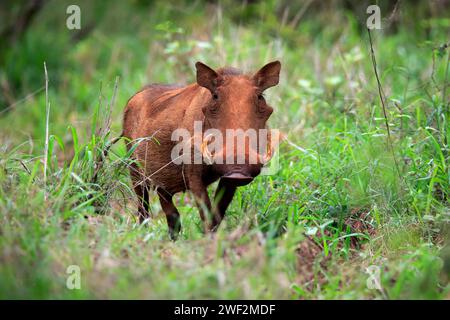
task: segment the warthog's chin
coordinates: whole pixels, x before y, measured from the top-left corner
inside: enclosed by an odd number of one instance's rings
[[[253,177],[250,176],[241,172],[230,172],[221,177],[221,181],[222,180],[226,183],[232,184],[236,186],[243,186],[248,184],[253,181]]]

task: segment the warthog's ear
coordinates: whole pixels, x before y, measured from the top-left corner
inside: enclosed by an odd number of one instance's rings
[[[281,63],[278,61],[274,61],[267,64],[263,67],[253,76],[253,80],[256,86],[260,88],[261,91],[276,85],[279,83],[279,75],[281,67]]]
[[[194,65],[196,66],[197,74],[197,84],[208,89],[212,92],[214,92],[217,87],[218,79],[219,76],[213,69],[206,65],[200,62],[198,62]]]

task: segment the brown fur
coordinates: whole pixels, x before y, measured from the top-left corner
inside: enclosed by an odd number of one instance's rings
[[[179,214],[172,201],[173,195],[179,192],[190,190],[196,198],[201,216],[207,230],[214,230],[220,223],[239,183],[231,179],[220,179],[213,207],[207,193],[207,186],[229,172],[237,170],[252,178],[259,174],[262,165],[219,165],[191,164],[177,165],[171,162],[171,150],[178,143],[171,140],[172,132],[179,128],[186,128],[193,134],[194,121],[203,121],[203,129],[216,128],[223,131],[228,128],[257,129],[264,128],[272,110],[260,95],[266,88],[277,84],[280,65],[278,61],[267,65],[252,77],[230,68],[220,69],[216,72],[205,65],[197,62],[197,83],[182,87],[178,86],[154,84],[147,86],[133,96],[128,102],[124,112],[123,136],[128,139],[127,148],[130,149],[134,144],[139,143],[132,156],[136,161],[130,168],[133,185],[140,202],[138,213],[141,221],[148,216],[148,195],[151,187],[156,188],[162,207],[167,219],[171,237],[175,238],[180,229]],[[211,220],[206,213],[214,213]]]

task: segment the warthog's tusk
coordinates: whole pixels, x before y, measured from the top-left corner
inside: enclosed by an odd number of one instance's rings
[[[258,154],[259,162],[263,164],[264,165],[270,161],[272,159],[273,155],[274,144],[272,141],[272,136],[269,132],[266,148],[266,152],[263,154]]]
[[[213,163],[213,156],[211,152],[209,151],[208,144],[213,136],[212,134],[208,134],[203,140],[201,146],[201,151],[206,163],[210,165]]]

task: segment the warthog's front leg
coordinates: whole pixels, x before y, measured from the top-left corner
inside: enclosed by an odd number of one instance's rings
[[[220,180],[218,186],[216,190],[214,201],[215,207],[215,212],[212,223],[212,230],[216,230],[220,224],[224,217],[227,209],[232,200],[235,193],[237,187],[231,184],[225,183],[224,180]]]

